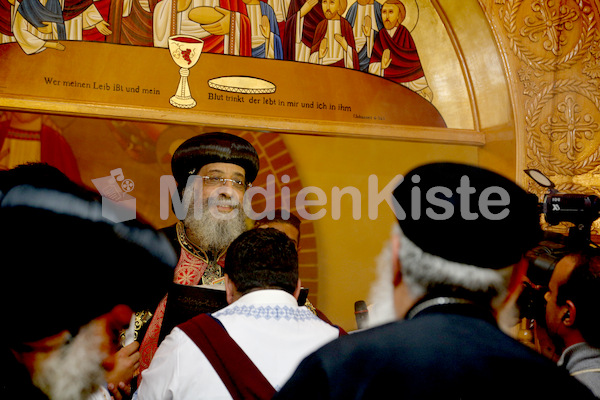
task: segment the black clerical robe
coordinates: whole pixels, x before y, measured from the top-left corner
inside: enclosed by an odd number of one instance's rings
[[[382,399],[387,398],[410,399],[499,399],[558,399],[595,399],[588,389],[549,360],[503,333],[497,326],[491,313],[469,304],[448,304],[427,308],[410,320],[396,322],[342,337],[326,345],[305,359],[274,399]]]

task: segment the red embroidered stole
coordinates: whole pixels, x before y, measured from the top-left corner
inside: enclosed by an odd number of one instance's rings
[[[239,346],[229,335],[223,326],[213,317],[208,314],[201,314],[178,326],[182,330],[189,336],[205,355],[214,368],[229,391],[234,400],[240,399],[272,399],[276,391],[256,366]]]

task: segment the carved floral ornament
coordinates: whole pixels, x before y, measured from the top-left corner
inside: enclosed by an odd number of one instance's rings
[[[503,0],[495,2],[502,5],[500,9],[500,18],[509,40],[509,46],[518,58],[532,68],[544,71],[555,71],[569,68],[584,56],[595,38],[596,21],[594,15],[593,8],[589,1],[577,0],[558,1],[552,0]]]
[[[546,169],[555,173],[569,176],[587,173],[596,168],[600,163],[600,149],[598,145],[598,131],[600,127],[600,97],[595,86],[583,83],[577,80],[559,80],[543,86],[527,105],[526,122],[528,155],[537,160]]]
[[[522,97],[523,113],[518,116],[524,119],[527,168],[536,168],[551,178],[561,193],[593,194],[600,196],[600,35],[597,28],[599,6],[590,0],[495,0],[499,29],[504,32],[503,46],[508,54],[514,54],[516,76],[523,86]],[[542,199],[548,191],[528,178],[527,189]],[[544,221],[544,229],[566,233],[570,224],[564,223],[551,227]],[[600,224],[597,220],[593,226],[593,234],[600,233]]]
[[[564,101],[560,102],[557,107],[558,113],[547,118],[547,121],[540,125],[540,131],[549,137],[551,141],[559,143],[558,149],[561,153],[565,154],[570,161],[575,161],[580,153],[584,150],[586,144],[584,139],[591,141],[594,137],[594,133],[599,127],[590,114],[582,114],[581,106],[575,101],[573,96],[567,95]]]
[[[535,165],[550,173],[571,177],[590,172],[600,165],[599,135],[600,125],[600,47],[596,30],[597,22],[594,7],[590,1],[578,0],[495,0],[499,6],[500,24],[506,33],[507,45],[520,62],[517,75],[523,86],[523,95],[530,97],[525,102],[525,120],[528,166]]]

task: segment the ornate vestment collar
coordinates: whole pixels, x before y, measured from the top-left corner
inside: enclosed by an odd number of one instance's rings
[[[202,260],[207,263],[210,262],[207,253],[202,249],[194,244],[188,239],[183,222],[178,220],[176,227],[178,241],[183,249],[194,256]]]
[[[214,260],[210,260],[207,253],[202,249],[190,241],[186,234],[184,225],[182,221],[179,221],[176,226],[177,236],[183,251],[193,257],[191,258],[185,257],[183,252],[177,267],[180,267],[182,263],[189,266],[198,264],[202,284],[214,284],[223,277],[223,262],[226,249],[223,250]],[[198,260],[198,263],[191,261],[194,259]],[[175,271],[179,273],[179,268]],[[198,284],[196,282],[191,284]]]

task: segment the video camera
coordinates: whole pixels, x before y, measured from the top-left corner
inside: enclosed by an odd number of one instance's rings
[[[541,242],[534,248],[526,253],[525,257],[529,262],[527,273],[527,279],[523,283],[523,289],[521,294],[517,301],[520,312],[520,317],[538,321],[544,324],[546,303],[544,296],[548,289],[549,282],[555,267],[558,262],[563,256],[567,254],[567,247],[551,240]]]
[[[545,312],[546,302],[543,297],[547,291],[551,276],[558,261],[566,255],[589,246],[596,246],[591,239],[591,228],[594,221],[600,217],[600,198],[594,195],[559,193],[552,181],[537,169],[529,169],[524,171],[538,184],[549,189],[548,193],[544,195],[543,201],[539,205],[540,213],[544,214],[546,222],[551,225],[557,225],[562,222],[569,222],[573,224],[569,229],[568,236],[546,232],[544,239],[534,248],[525,254],[529,264],[527,272],[528,281],[524,283],[523,291],[518,300],[521,318],[532,319],[545,324]]]
[[[594,195],[559,193],[552,181],[541,172],[535,169],[528,169],[524,171],[538,184],[549,189],[543,200],[539,205],[540,211],[544,214],[546,222],[551,225],[557,225],[562,222],[569,222],[574,225],[569,230],[569,234],[567,240],[567,245],[575,247],[585,247],[593,244],[591,240],[591,227],[594,221],[600,217],[600,198]]]

